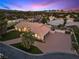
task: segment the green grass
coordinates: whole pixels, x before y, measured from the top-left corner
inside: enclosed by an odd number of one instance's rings
[[[29,49],[27,49],[20,44],[22,43],[19,43],[11,45],[22,50],[33,54],[40,54],[44,53],[40,50],[38,50],[40,49],[34,46],[30,46],[32,47]]]
[[[72,42],[76,42],[74,36],[75,35],[71,35]]]
[[[74,32],[76,36],[78,43],[79,45],[79,28],[77,27],[73,27]]]
[[[20,32],[16,31],[10,31],[12,32],[5,33],[5,34],[1,36],[0,41],[5,41],[13,39],[20,37]]]
[[[72,44],[73,49],[75,49],[78,55],[79,53],[79,28],[77,26],[73,26],[70,28],[72,28],[76,37],[78,44],[76,42],[74,35],[72,33],[71,38],[73,43]]]

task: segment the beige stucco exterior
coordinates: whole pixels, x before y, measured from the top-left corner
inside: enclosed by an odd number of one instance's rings
[[[43,40],[45,35],[50,31],[50,28],[48,27],[49,26],[41,23],[33,22],[35,23],[24,21],[22,21],[16,25],[15,28],[16,30],[23,31],[29,31],[30,30],[35,33],[35,37],[37,37],[39,39]]]

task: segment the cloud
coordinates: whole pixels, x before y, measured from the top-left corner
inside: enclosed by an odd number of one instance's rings
[[[59,2],[55,0],[46,0],[46,2],[38,4],[36,3],[37,4],[32,4],[31,7],[33,9],[48,9],[50,7],[52,7],[53,10],[53,7],[56,7],[54,6],[61,2],[63,1],[61,0],[59,0]]]
[[[10,9],[10,7],[8,5],[4,4],[0,4],[1,7],[2,5],[2,8],[6,9]]]

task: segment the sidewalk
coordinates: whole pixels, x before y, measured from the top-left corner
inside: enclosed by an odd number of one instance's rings
[[[20,43],[21,42],[21,38],[17,38],[15,39],[14,39],[2,42],[2,43],[9,44],[13,44]]]

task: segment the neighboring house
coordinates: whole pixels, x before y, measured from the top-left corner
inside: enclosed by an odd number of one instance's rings
[[[49,20],[51,21],[55,19],[55,17],[53,16],[49,16]]]
[[[67,19],[66,27],[67,26],[78,26],[79,28],[79,22],[74,22],[75,18],[71,18]]]
[[[70,17],[70,15],[68,15],[67,14],[66,19],[69,19]]]
[[[28,18],[27,20],[32,22],[33,21],[36,19],[32,18]]]
[[[71,23],[67,23],[66,26],[75,26],[79,27],[79,22],[69,22]]]
[[[45,25],[41,23],[39,23],[33,22],[35,23],[24,21],[22,21],[16,25],[15,28],[17,30],[22,31],[26,31],[30,30],[35,33],[35,37],[36,37],[40,40],[44,40],[45,35],[50,31],[50,27],[49,29],[48,25]]]
[[[68,15],[66,16],[67,22],[68,23],[74,22],[75,18],[73,17],[70,16],[72,15]]]
[[[58,19],[50,21],[47,23],[54,26],[57,26],[64,23],[64,20],[62,19]]]
[[[22,18],[18,18],[20,19],[15,19],[15,22],[19,22],[25,20]]]
[[[67,23],[71,23],[74,22],[75,19],[73,18],[68,18],[67,21]]]
[[[41,22],[41,21],[43,17],[40,15],[38,15],[34,17],[33,22]]]
[[[19,22],[25,20],[23,19],[17,19],[15,20],[8,20],[7,24],[7,28],[8,27],[12,26]]]

